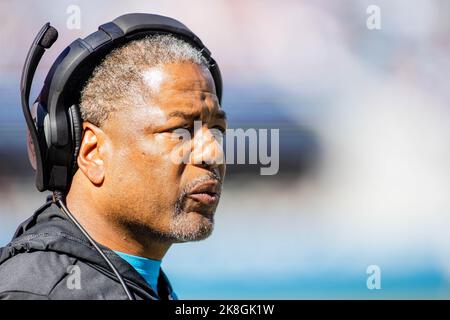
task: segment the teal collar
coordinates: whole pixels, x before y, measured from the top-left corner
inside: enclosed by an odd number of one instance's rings
[[[150,259],[138,256],[131,255],[116,251],[114,252],[130,264],[145,280],[154,290],[156,293],[158,292],[157,287],[161,266],[162,261]]]

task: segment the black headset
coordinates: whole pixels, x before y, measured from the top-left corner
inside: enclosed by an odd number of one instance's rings
[[[152,14],[134,13],[121,16],[111,22],[101,25],[98,30],[85,38],[76,40],[59,55],[48,73],[42,90],[37,100],[36,120],[32,119],[29,106],[29,97],[32,80],[37,66],[45,50],[51,47],[56,40],[58,35],[57,31],[48,23],[42,27],[35,39],[28,53],[22,74],[21,85],[21,94],[23,110],[34,146],[36,158],[36,185],[39,191],[47,190],[64,192],[68,190],[74,173],[77,169],[77,159],[82,137],[82,121],[79,108],[80,96],[81,91],[97,65],[101,62],[104,57],[114,49],[133,40],[156,34],[169,34],[186,41],[199,50],[208,62],[210,71],[215,83],[217,97],[221,102],[222,90],[222,81],[219,67],[212,57],[210,52],[196,35],[180,22],[171,18]]]
[[[98,30],[83,39],[78,39],[71,43],[58,57],[52,66],[46,78],[41,92],[37,100],[36,119],[32,117],[29,104],[29,96],[33,78],[38,64],[46,49],[50,48],[59,36],[57,30],[48,23],[43,26],[32,43],[25,61],[21,81],[21,93],[22,107],[34,149],[36,161],[36,186],[39,191],[49,190],[54,192],[54,200],[59,206],[61,210],[87,238],[113,271],[129,299],[134,299],[121,275],[97,244],[73,215],[66,206],[63,200],[63,196],[70,186],[73,175],[77,169],[77,158],[82,138],[82,120],[79,108],[81,91],[92,74],[96,66],[113,50],[131,41],[155,34],[168,34],[186,41],[200,51],[203,56],[208,62],[208,67],[214,79],[217,97],[220,103],[222,95],[222,80],[219,67],[212,57],[210,52],[196,35],[180,22],[171,18],[152,14],[134,13],[120,16],[111,22],[99,26]]]

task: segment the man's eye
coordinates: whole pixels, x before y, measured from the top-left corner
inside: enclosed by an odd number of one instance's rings
[[[190,130],[186,129],[182,127],[178,127],[170,130],[168,130],[168,132],[172,140],[178,140],[180,141],[185,140],[189,140],[191,139],[191,135]]]
[[[193,132],[193,128],[191,125],[185,124],[187,125],[183,125],[175,127],[174,127],[166,131],[171,134],[171,136],[173,140],[188,140],[192,138]]]

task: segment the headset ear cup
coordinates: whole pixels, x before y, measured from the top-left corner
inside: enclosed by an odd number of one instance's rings
[[[82,140],[83,131],[82,126],[82,121],[80,111],[78,105],[72,105],[69,109],[69,111],[72,127],[73,154],[72,175],[73,176],[78,169],[77,160]]]

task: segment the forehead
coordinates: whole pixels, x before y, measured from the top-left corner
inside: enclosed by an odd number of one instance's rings
[[[160,85],[160,90],[200,91],[215,94],[215,87],[213,79],[210,72],[205,66],[201,66],[197,64],[186,62],[182,63],[175,63],[167,64],[159,68],[160,71],[163,76]]]
[[[173,63],[160,66],[144,71],[144,78],[145,86],[144,90],[148,90],[151,103],[146,107],[150,109],[159,109],[159,113],[167,116],[174,111],[178,110],[190,112],[201,111],[195,109],[212,109],[218,106],[218,101],[216,95],[214,80],[207,68],[193,63],[186,62],[182,63]],[[152,115],[154,112],[149,110]]]
[[[188,62],[182,63],[173,63],[160,66],[156,66],[142,71],[144,96],[142,100],[140,99],[143,103],[139,103],[120,116],[117,114],[117,120],[122,121],[132,122],[135,129],[149,125],[163,125],[170,119],[169,115],[175,111],[179,111],[187,113],[200,113],[206,110],[212,111],[219,108],[219,104],[216,94],[214,81],[208,69],[203,66]]]
[[[159,107],[164,111],[173,111],[173,109],[184,108],[190,109],[198,105],[199,101],[205,103],[210,107],[217,102],[214,81],[209,71],[206,67],[191,63],[174,63],[165,65],[156,69],[154,67],[146,72],[146,84],[150,92],[151,98],[155,105]]]

